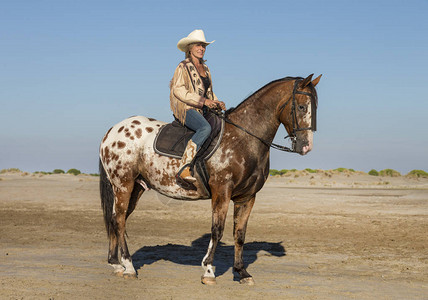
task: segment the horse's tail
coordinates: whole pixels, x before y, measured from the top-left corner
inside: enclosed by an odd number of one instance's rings
[[[116,228],[115,222],[113,218],[113,209],[114,201],[115,197],[114,196],[113,189],[103,165],[100,158],[99,164],[100,180],[100,188],[101,206],[103,210],[104,220],[105,225],[108,237],[110,233],[114,233]]]

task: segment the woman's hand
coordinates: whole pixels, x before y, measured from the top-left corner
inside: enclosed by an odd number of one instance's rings
[[[224,102],[216,100],[206,99],[204,105],[210,108],[216,108],[220,107],[222,110],[226,110],[226,107]]]
[[[221,107],[220,108],[223,110],[226,110],[226,107],[224,102],[222,101],[216,101],[217,105]]]

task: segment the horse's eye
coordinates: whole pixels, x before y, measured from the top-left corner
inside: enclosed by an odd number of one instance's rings
[[[299,105],[298,108],[299,111],[306,111],[306,106],[302,105]]]

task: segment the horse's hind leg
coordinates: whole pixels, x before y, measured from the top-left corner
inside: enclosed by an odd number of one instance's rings
[[[124,269],[123,276],[127,278],[136,278],[136,274],[128,248],[125,236],[126,234],[126,218],[127,220],[129,206],[134,185],[134,181],[121,186],[120,189],[116,189],[115,194],[116,199],[115,204],[115,213],[113,217],[115,221],[117,229],[117,246],[120,251],[121,256],[120,258],[120,262]],[[135,202],[131,208],[131,213],[135,206]],[[115,249],[117,254],[118,251]]]
[[[124,259],[122,257],[122,263],[119,257],[119,238],[118,240],[119,232],[119,228],[117,218],[118,217],[116,205],[112,204],[114,207],[114,213],[112,216],[108,235],[109,237],[109,247],[108,262],[114,269],[114,274],[121,277],[123,276],[132,277],[136,277],[133,274],[132,269],[127,272],[124,272],[127,270],[123,264]],[[135,184],[129,200],[128,207],[126,214],[125,221],[134,210],[139,199],[144,191],[144,189],[142,186]],[[120,195],[121,199],[126,199],[126,195]],[[115,195],[115,203],[119,202],[116,197]],[[126,202],[120,202],[126,207]],[[125,243],[126,246],[126,240]]]
[[[243,260],[243,245],[244,245],[248,219],[255,201],[255,196],[243,202],[236,202],[234,205],[234,232],[235,248],[234,265],[233,270],[239,274],[240,278],[240,283],[250,285],[254,285],[254,281],[251,275],[246,271]]]
[[[120,263],[118,256],[118,245],[117,232],[116,228],[112,228],[112,229],[109,233],[109,245],[108,262],[114,269],[114,274],[119,276],[123,276],[123,273],[125,269]]]
[[[109,233],[109,247],[108,262],[114,269],[114,274],[121,277],[124,276],[125,268],[121,263],[119,259],[119,253],[118,248],[119,250],[118,231],[118,225],[116,219],[117,213],[112,218],[112,222],[113,226]],[[138,201],[144,191],[143,187],[139,185],[135,184],[129,201],[128,208],[126,214],[126,220],[135,208]],[[114,211],[117,211],[116,207]],[[130,277],[134,277],[133,275]]]
[[[117,223],[115,217],[115,209],[116,197],[114,189],[107,174],[101,161],[100,162],[100,186],[101,206],[103,210],[104,220],[109,241],[108,263],[114,268],[114,273],[117,275],[122,276],[125,269],[120,263],[118,255],[118,238]]]

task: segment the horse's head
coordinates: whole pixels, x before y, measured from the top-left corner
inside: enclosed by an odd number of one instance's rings
[[[280,103],[279,110],[279,120],[285,127],[292,142],[292,148],[294,152],[304,155],[311,151],[313,146],[313,133],[316,129],[317,94],[315,88],[319,81],[320,81],[321,75],[312,81],[313,73],[304,79],[298,78],[294,82],[292,93],[284,101]]]

